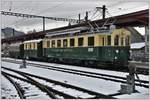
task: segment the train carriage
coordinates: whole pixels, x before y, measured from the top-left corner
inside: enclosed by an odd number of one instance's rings
[[[24,49],[24,57],[27,59],[39,59],[43,57],[43,56],[42,52],[43,53],[42,49],[43,51],[42,46],[42,39],[37,39],[39,40],[34,40],[26,41],[23,43]]]
[[[99,64],[117,64],[122,66],[127,65],[129,59],[130,53],[129,55],[130,44],[131,38],[130,40],[131,35],[129,31],[124,28],[117,29],[111,30],[107,30],[91,32],[85,28],[83,29],[76,29],[60,31],[52,33],[47,34],[44,39],[25,41],[22,46],[23,46],[23,50],[21,51],[24,57],[28,59],[41,60],[45,61],[62,62],[72,63],[75,64],[75,63],[87,65],[94,64],[98,65]]]
[[[15,58],[22,58],[20,50],[22,48],[20,48],[22,44],[21,42],[19,43],[17,43],[11,44],[7,47],[10,48],[8,52],[10,57]]]
[[[127,64],[127,63],[129,59],[130,39],[130,32],[123,28],[119,28],[121,29],[116,29],[110,32],[110,31],[99,32],[95,33],[91,32],[92,33],[84,32],[77,32],[77,30],[68,31],[68,33],[66,32],[60,32],[55,34],[47,35],[45,39],[43,39],[43,56],[51,60],[57,60],[61,61],[61,60],[69,62],[70,61],[76,61],[83,62],[87,64],[92,63],[90,62],[96,63],[94,62],[112,63],[116,63],[124,65]]]

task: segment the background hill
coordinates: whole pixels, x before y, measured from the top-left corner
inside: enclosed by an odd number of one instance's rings
[[[7,27],[8,28],[1,29],[1,38],[6,38],[15,36],[24,35],[26,33],[18,31],[14,29],[13,31],[13,28]]]

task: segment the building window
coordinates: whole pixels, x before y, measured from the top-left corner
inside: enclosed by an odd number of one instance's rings
[[[127,35],[125,40],[126,46],[128,46],[130,42],[130,37],[128,36]]]
[[[107,45],[111,45],[111,36],[107,36]]]
[[[88,46],[94,46],[94,37],[88,37]]]
[[[47,41],[47,47],[50,47],[50,41]]]
[[[124,39],[125,38],[121,37],[121,46],[125,45],[124,44]]]
[[[57,47],[61,47],[61,40],[57,40]]]
[[[83,46],[83,38],[78,38],[78,46]]]
[[[51,47],[55,47],[55,40],[52,40],[52,44]]]
[[[74,42],[75,40],[74,39],[70,39],[70,46],[74,47],[72,46],[74,46]]]
[[[64,39],[63,42],[63,47],[67,47],[67,39]]]
[[[114,45],[119,45],[119,36],[117,34],[114,39]]]

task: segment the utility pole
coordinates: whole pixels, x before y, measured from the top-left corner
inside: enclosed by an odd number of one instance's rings
[[[105,19],[106,10],[106,6],[104,4],[102,8],[102,13],[103,17],[101,18]]]
[[[45,31],[45,17],[43,17],[43,31]]]
[[[86,11],[85,21],[87,22],[88,20],[88,12]]]
[[[79,24],[81,19],[80,17],[80,14],[78,15],[79,19]]]
[[[15,32],[14,27],[12,31],[13,31],[13,38],[15,36]]]
[[[145,26],[145,55],[144,55],[146,59],[148,59],[149,49],[149,38],[148,40],[149,36],[149,30],[148,26]]]
[[[106,11],[107,9],[105,5],[101,6],[103,7],[96,7],[96,12],[99,11],[101,12],[102,9],[102,19],[105,19],[106,15]]]

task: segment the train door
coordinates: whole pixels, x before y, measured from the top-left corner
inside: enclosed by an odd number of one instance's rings
[[[20,50],[20,58],[23,59],[24,57],[24,44],[20,44],[19,50],[20,48],[19,52]]]
[[[42,46],[43,48],[42,42],[41,40],[38,44],[37,42],[37,57],[39,58],[43,57],[43,50]]]

